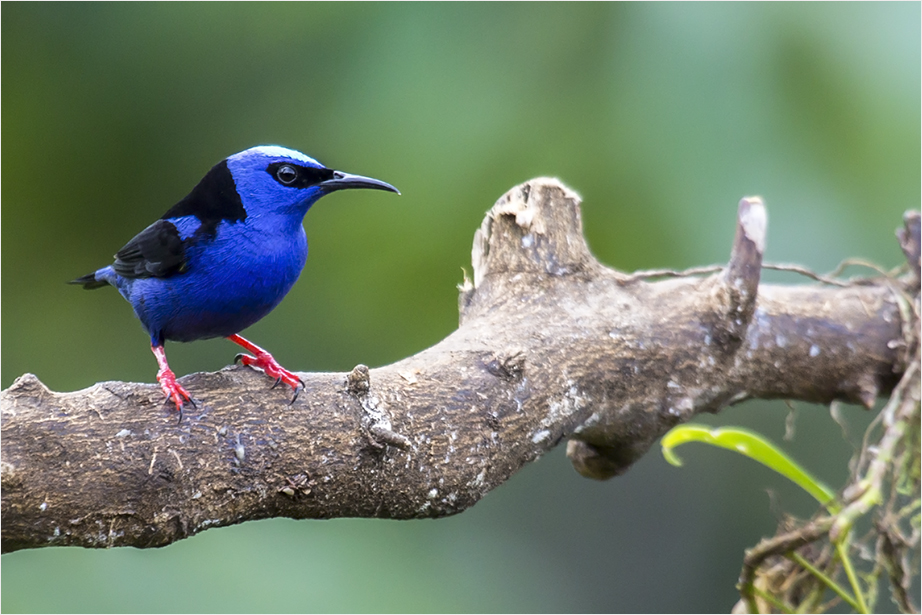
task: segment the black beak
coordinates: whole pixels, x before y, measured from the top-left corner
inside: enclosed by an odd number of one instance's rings
[[[322,182],[318,185],[326,192],[331,192],[344,189],[375,189],[393,192],[399,194],[399,190],[385,182],[364,176],[354,175],[338,171],[333,171],[333,178]]]

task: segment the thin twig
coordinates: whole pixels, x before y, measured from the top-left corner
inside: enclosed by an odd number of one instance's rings
[[[833,579],[814,566],[807,560],[795,551],[791,551],[787,556],[810,573],[843,599],[857,611],[864,613],[868,611],[861,608],[855,598],[850,595]]]

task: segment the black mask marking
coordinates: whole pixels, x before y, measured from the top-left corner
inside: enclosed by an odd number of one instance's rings
[[[292,162],[276,162],[269,165],[266,170],[278,183],[286,187],[301,189],[307,188],[328,180],[333,179],[334,170],[324,168],[318,168],[298,165]],[[290,181],[282,174],[282,178],[280,178],[279,170],[285,167],[295,170],[296,176]]]

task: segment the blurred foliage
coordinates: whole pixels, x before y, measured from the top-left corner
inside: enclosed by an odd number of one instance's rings
[[[277,310],[248,333],[294,370],[348,370],[357,363],[384,365],[434,344],[457,326],[456,287],[484,211],[511,186],[538,175],[557,175],[584,197],[584,225],[591,247],[602,261],[622,269],[693,266],[726,260],[732,239],[736,202],[747,193],[765,197],[770,215],[768,258],[828,270],[844,257],[863,256],[891,267],[902,259],[892,234],[904,210],[920,206],[920,4],[820,4],[115,4],[2,3],[2,387],[27,370],[56,390],[74,390],[104,380],[154,381],[156,366],[141,328],[115,291],[84,292],[63,282],[103,265],[120,246],[184,195],[216,161],[254,144],[275,143],[305,151],[331,167],[384,179],[402,189],[400,199],[359,191],[328,196],[305,219],[312,252],[300,282]],[[764,494],[769,488],[785,511],[808,516],[813,501],[766,470],[707,451],[688,451],[698,471],[680,473],[652,453],[625,476],[602,484],[578,478],[559,450],[530,466],[466,514],[432,523],[347,520],[316,522],[267,521],[219,529],[157,551],[50,549],[4,555],[2,611],[725,611],[734,603],[742,549],[774,531],[779,515]],[[853,447],[824,409],[800,404],[791,452],[834,486],[844,481]],[[222,368],[237,350],[227,341],[167,345],[172,367],[180,374]],[[743,424],[777,439],[784,432],[785,406],[755,402],[732,408],[706,422]],[[849,407],[853,440],[871,416]],[[789,274],[765,277],[797,283]]]

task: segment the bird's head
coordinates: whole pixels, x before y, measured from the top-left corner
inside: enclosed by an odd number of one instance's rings
[[[233,155],[226,159],[227,166],[248,215],[276,214],[302,216],[318,198],[337,190],[359,188],[384,190],[399,193],[397,189],[382,181],[329,169],[314,159],[298,151],[278,146],[256,146]]]

